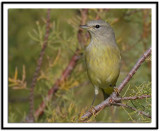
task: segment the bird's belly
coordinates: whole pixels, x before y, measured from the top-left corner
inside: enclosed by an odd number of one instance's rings
[[[110,86],[111,84],[113,87],[116,82],[119,75],[119,61],[114,54],[110,54],[112,55],[97,55],[90,57],[88,58],[90,59],[86,59],[88,74],[89,77],[93,85],[95,85],[99,87],[100,88],[105,88]]]

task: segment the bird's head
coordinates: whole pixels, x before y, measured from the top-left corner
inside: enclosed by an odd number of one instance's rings
[[[91,21],[88,21],[86,25],[81,25],[80,27],[84,29],[87,29],[90,33],[92,37],[106,37],[110,35],[114,35],[114,34],[113,30],[109,24],[102,20],[95,20]]]

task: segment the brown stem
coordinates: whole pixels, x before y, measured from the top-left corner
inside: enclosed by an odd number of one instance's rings
[[[36,70],[35,70],[32,81],[30,91],[30,107],[29,120],[26,122],[34,122],[34,118],[33,114],[34,110],[34,88],[36,84],[38,75],[39,75],[40,67],[41,69],[42,62],[46,47],[47,47],[49,32],[50,27],[49,29],[50,17],[50,10],[49,8],[47,12],[47,16],[46,31],[44,41],[40,54],[37,64]]]
[[[125,86],[130,80],[132,77],[136,72],[141,65],[145,60],[151,53],[151,48],[149,48],[141,57],[137,62],[130,72],[129,72],[127,76],[123,81],[118,88],[118,89],[120,93]]]
[[[141,95],[143,96],[138,96],[126,97],[121,98],[121,100],[134,100],[139,99],[150,98],[152,96],[150,95]]]
[[[84,34],[82,29],[80,28],[79,28],[77,36],[79,44],[80,44],[83,48],[85,44],[87,40],[88,39],[84,39],[87,38],[84,36],[88,34]],[[86,23],[88,11],[88,9],[82,9],[81,11],[80,9],[81,17],[81,25],[85,25]]]
[[[150,95],[143,95],[139,96],[135,96],[127,97],[117,98],[119,97],[115,98],[114,97],[114,101],[117,101],[118,102],[122,100],[134,100],[139,99],[150,98],[152,96]]]
[[[112,103],[116,103],[120,101],[117,101],[118,97],[117,99],[118,94],[114,92],[109,96],[111,97],[109,97],[104,101],[98,105],[94,107],[91,111],[86,112],[81,118],[82,121],[84,121],[88,119],[94,114],[102,110],[104,109],[102,108],[104,108],[111,105]],[[151,48],[149,48],[137,62],[133,68],[132,69],[127,76],[119,86],[118,89],[120,93],[125,86],[130,80],[136,72],[140,66],[151,53]]]
[[[56,93],[59,88],[60,83],[61,83],[70,75],[72,71],[75,67],[78,60],[79,60],[78,51],[78,49],[72,58],[70,62],[66,68],[63,72],[60,78],[60,80],[59,78],[56,82],[48,92],[48,94],[45,99],[41,104],[37,110],[36,109],[35,116],[36,118],[40,116],[38,115],[41,115],[43,112],[46,106],[46,103],[50,101],[54,93]]]
[[[64,71],[63,72],[60,78],[59,78],[48,92],[48,95],[46,96],[44,102],[43,100],[39,107],[36,111],[34,115],[35,115],[36,119],[37,118],[42,114],[43,114],[43,112],[46,106],[46,103],[50,101],[54,93],[56,93],[59,88],[60,83],[62,83],[71,73],[75,67],[80,57],[79,58],[80,53],[81,52],[77,49],[75,53],[72,57],[68,65]],[[82,17],[81,24],[87,23],[86,22],[88,10],[87,9],[83,9],[82,11],[81,9],[81,19]],[[84,44],[83,42],[85,41],[83,40],[84,38],[82,34],[82,31],[79,31],[82,29],[79,29],[78,34],[78,40],[80,44]]]
[[[114,103],[113,105],[121,106],[127,108],[128,108],[137,112],[139,113],[137,114],[141,114],[149,118],[151,118],[151,116],[149,115],[147,115],[149,114],[143,111],[140,111],[133,107],[129,106],[125,104],[119,103]]]
[[[149,35],[150,35],[151,31],[150,33],[151,25],[152,24],[148,21],[146,20],[151,17],[149,15],[150,10],[148,9],[144,9],[142,10],[143,16],[143,31],[141,37],[143,39],[142,43],[144,47],[144,52],[147,48],[147,44],[146,40],[149,41],[147,40]],[[149,62],[147,63],[149,70],[151,68],[151,64]]]

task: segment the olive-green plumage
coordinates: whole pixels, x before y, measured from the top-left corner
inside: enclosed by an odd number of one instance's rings
[[[101,20],[93,20],[95,21],[90,21],[86,24],[88,25],[81,26],[82,28],[86,28],[89,32],[91,36],[91,40],[90,44],[86,47],[85,54],[85,60],[87,68],[88,75],[91,82],[95,88],[95,93],[97,96],[99,89],[101,89],[104,95],[104,98],[107,98],[114,90],[120,70],[120,61],[121,57],[120,56],[120,52],[116,43],[114,32],[110,25],[107,23]]]

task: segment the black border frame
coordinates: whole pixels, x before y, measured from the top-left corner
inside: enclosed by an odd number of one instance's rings
[[[159,7],[158,6],[158,2],[154,2],[150,1],[144,2],[143,1],[137,2],[131,1],[130,3],[129,1],[123,2],[124,1],[106,2],[102,1],[96,2],[90,2],[88,1],[84,2],[80,1],[68,2],[65,1],[61,2],[48,2],[50,1],[42,2],[37,2],[35,1],[31,2],[23,1],[25,2],[20,2],[14,1],[16,2],[11,2],[3,1],[5,2],[1,2],[1,44],[2,42],[1,47],[1,73],[2,71],[1,76],[1,105],[2,103],[1,108],[1,129],[36,129],[69,129],[73,130],[78,129],[102,129],[100,130],[109,129],[124,129],[122,130],[131,129],[159,129],[158,122],[159,124],[159,117],[158,119],[159,114],[158,110],[159,106],[158,99],[159,101],[158,92],[158,85],[159,87],[158,78],[158,71],[159,73],[158,64],[158,43],[159,41],[158,36],[159,32],[158,31],[159,27],[158,23],[159,21],[158,15],[159,17],[158,11]],[[3,118],[3,72],[4,74],[3,69],[3,10],[4,4],[155,4],[156,6],[156,41],[156,67],[155,67],[157,71],[156,74],[156,99],[157,97],[156,106],[156,127],[138,127],[132,128],[134,127],[128,128],[130,127],[123,128],[125,127],[118,128],[112,127],[114,128],[108,127],[110,128],[104,127],[100,128],[100,127],[65,127],[56,127],[42,128],[34,127],[36,128],[30,127],[31,128],[26,127],[22,128],[23,127],[17,128],[19,127],[4,127]]]

